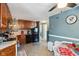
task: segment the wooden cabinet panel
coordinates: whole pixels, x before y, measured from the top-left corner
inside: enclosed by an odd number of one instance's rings
[[[7,4],[5,3],[1,3],[1,8],[2,12],[1,10],[2,23],[2,31],[6,31],[7,26],[7,22],[9,18],[12,20],[12,17],[9,9]]]
[[[1,2],[0,4],[0,18],[1,16]]]
[[[23,20],[18,20],[19,28],[20,29],[28,29],[34,27],[35,27],[36,22],[35,21],[31,21]]]
[[[26,43],[26,38],[24,34],[24,36],[18,35],[17,38],[19,42],[17,42],[21,44],[21,45]]]
[[[1,28],[1,2],[0,4],[0,30]]]
[[[15,56],[16,54],[16,45],[12,45],[12,46],[6,48],[2,50],[0,50],[0,56]]]

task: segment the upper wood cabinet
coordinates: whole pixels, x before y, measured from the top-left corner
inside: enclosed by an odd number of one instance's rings
[[[2,31],[6,31],[7,27],[7,23],[8,19],[11,19],[12,21],[12,17],[8,6],[6,3],[1,3],[1,11],[2,23]]]
[[[18,20],[19,28],[20,29],[28,29],[32,28],[36,26],[36,22],[34,21],[22,20]]]
[[[1,16],[1,2],[0,4],[0,18]]]
[[[1,28],[1,2],[0,4],[0,30]]]

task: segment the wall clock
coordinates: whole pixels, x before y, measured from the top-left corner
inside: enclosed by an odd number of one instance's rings
[[[66,18],[66,23],[69,24],[73,24],[77,21],[77,17],[75,15],[71,15]]]

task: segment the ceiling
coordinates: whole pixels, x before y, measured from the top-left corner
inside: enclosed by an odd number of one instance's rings
[[[30,20],[44,20],[48,18],[48,16],[50,16],[58,13],[62,11],[60,10],[64,11],[69,9],[71,8],[67,7],[59,9],[57,8],[50,12],[48,12],[49,9],[55,5],[57,4],[55,3],[8,3],[9,8],[13,18],[19,19]]]
[[[48,11],[50,8],[51,7],[55,5],[55,3],[51,4],[53,3],[8,3],[9,8],[11,13],[13,17],[13,18],[20,19],[26,19],[27,20],[28,19],[41,20],[46,17],[48,17]]]

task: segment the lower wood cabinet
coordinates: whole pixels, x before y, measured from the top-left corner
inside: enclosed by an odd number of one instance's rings
[[[16,56],[16,45],[11,45],[13,46],[10,46],[1,50],[0,51],[0,56]]]
[[[24,45],[22,44],[26,44],[26,39],[25,35],[18,35],[17,38],[19,42],[19,44]]]

